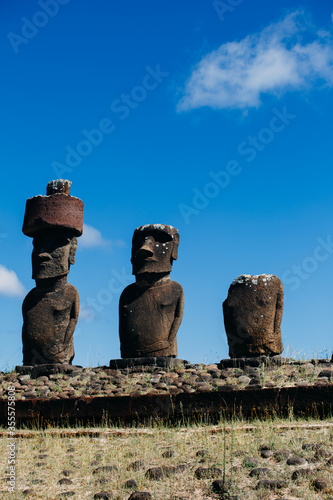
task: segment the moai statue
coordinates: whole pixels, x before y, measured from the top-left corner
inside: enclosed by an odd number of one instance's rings
[[[180,284],[171,280],[170,276],[173,260],[177,260],[179,239],[178,230],[169,225],[152,224],[138,227],[134,232],[132,243],[132,254],[131,261],[136,279],[136,283],[128,286],[123,292],[120,298],[119,309],[119,330],[122,358],[155,357],[177,357],[177,342],[176,335],[182,320],[184,305],[184,293]]]
[[[84,204],[80,199],[70,196],[71,181],[59,179],[48,183],[46,196],[39,195],[27,200],[23,229],[24,234],[33,238],[32,267],[32,277],[36,282],[36,287],[30,291],[24,300],[22,309],[23,313],[23,328],[22,332],[23,348],[23,365],[29,365],[63,363],[71,363],[74,356],[73,334],[77,323],[79,312],[79,297],[77,289],[66,281],[70,268],[70,264],[74,264],[77,245],[77,237],[82,235],[83,229],[83,212]]]
[[[266,274],[253,276],[249,275],[241,275],[233,281],[229,289],[227,298],[223,304],[224,323],[229,345],[229,354],[230,358],[247,357],[257,357],[263,355],[271,356],[280,354],[283,350],[280,325],[282,320],[284,300],[284,292],[282,282],[277,276]]]

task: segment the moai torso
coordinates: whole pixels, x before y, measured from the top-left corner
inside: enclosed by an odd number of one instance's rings
[[[230,357],[254,357],[262,355],[276,355],[281,353],[283,349],[281,334],[281,324],[283,312],[284,292],[282,283],[277,276],[264,274],[255,276],[249,275],[242,275],[235,279],[229,289],[228,296],[223,304],[224,322],[228,340]]]
[[[147,356],[177,356],[177,346],[176,335],[181,322],[184,304],[184,297],[183,290],[180,284],[170,280],[155,285],[147,288],[138,287],[135,283],[131,285],[124,290],[120,299],[120,330],[121,354],[123,358]]]
[[[177,257],[179,238],[178,231],[171,226],[154,224],[138,227],[134,233],[132,247],[132,255],[133,273],[136,277],[136,283],[129,286],[122,293],[119,305],[119,333],[121,345],[121,356],[125,358],[134,357],[177,356],[177,332],[182,320],[184,305],[184,293],[180,284],[170,279],[170,272],[172,268],[172,263]]]
[[[71,363],[74,356],[74,352],[73,335],[77,321],[79,312],[79,296],[76,288],[67,283],[63,287],[54,289],[42,288],[35,288],[29,292],[24,301],[23,306],[23,336],[24,340],[23,349],[23,365],[29,365],[55,363]]]

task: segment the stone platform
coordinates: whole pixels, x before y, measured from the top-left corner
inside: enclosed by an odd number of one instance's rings
[[[45,421],[69,419],[74,422],[78,419],[97,422],[106,414],[111,418],[132,421],[135,417],[143,421],[155,414],[175,418],[180,418],[206,414],[211,416],[224,414],[237,416],[282,415],[292,407],[295,414],[312,416],[317,415],[324,417],[333,414],[333,366],[329,359],[315,360],[294,360],[286,358],[273,359],[249,358],[221,360],[220,367],[215,364],[189,364],[185,361],[174,358],[153,358],[150,365],[146,364],[149,358],[135,358],[124,360],[113,360],[114,364],[120,361],[128,366],[115,368],[104,366],[85,368],[74,365],[52,365],[18,366],[14,372],[0,373],[0,421],[5,425],[7,414],[7,396],[9,387],[14,387],[17,422],[24,424],[41,419]],[[174,363],[174,367],[158,365],[164,363]],[[223,363],[233,365],[222,368]]]
[[[279,367],[284,365],[297,366],[305,365],[311,363],[314,365],[330,365],[333,361],[333,356],[331,360],[326,359],[304,360],[296,360],[289,358],[284,358],[278,355],[274,356],[262,356],[254,357],[232,358],[222,359],[217,365],[219,369],[236,368],[243,369],[247,367],[258,367],[262,366],[271,367]]]
[[[158,367],[171,369],[172,368],[184,366],[189,366],[191,362],[182,359],[171,357],[140,357],[138,358],[132,358],[116,359],[110,360],[110,365],[108,366],[112,369],[120,369],[136,367],[151,367],[155,366]]]
[[[33,366],[27,365],[19,365],[15,367],[15,371],[21,375],[30,375],[31,378],[37,378],[41,376],[47,376],[51,374],[64,374],[68,375],[70,374],[74,375],[79,373],[79,371],[83,369],[82,366],[77,365],[63,364],[42,364]]]

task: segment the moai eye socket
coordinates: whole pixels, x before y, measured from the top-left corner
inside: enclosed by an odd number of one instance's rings
[[[170,241],[172,241],[172,236],[169,234],[165,232],[160,230],[152,229],[153,230],[145,231],[141,239],[141,243],[149,239],[149,237],[153,238],[156,243],[166,243]]]
[[[33,243],[34,251],[37,252],[43,250],[47,252],[52,252],[57,249],[66,246],[70,242],[70,238],[65,236],[59,235],[55,235],[51,233],[46,233],[42,235],[37,236],[33,239]]]
[[[152,235],[157,242],[162,243],[166,243],[172,241],[172,236],[164,231],[154,230]]]

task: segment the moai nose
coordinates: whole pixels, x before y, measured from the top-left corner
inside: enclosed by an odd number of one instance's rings
[[[47,260],[51,260],[51,256],[48,252],[44,251],[43,251],[39,253],[38,254],[38,258],[45,261]]]
[[[143,257],[147,257],[152,256],[154,255],[153,246],[153,240],[152,238],[149,238],[145,239],[142,245],[138,251],[137,254]]]

